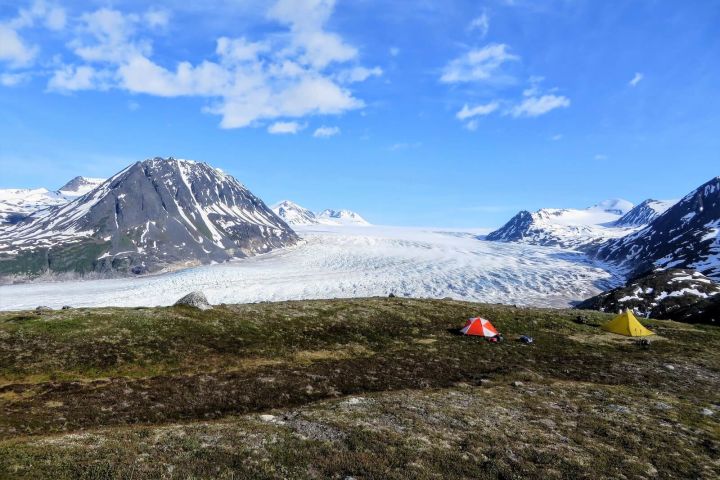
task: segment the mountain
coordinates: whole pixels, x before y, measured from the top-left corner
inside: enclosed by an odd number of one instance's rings
[[[637,205],[615,222],[615,226],[622,227],[634,227],[646,225],[666,211],[676,203],[676,201],[661,201],[649,199]]]
[[[714,279],[720,279],[720,177],[716,177],[691,192],[643,228],[622,238],[613,239],[599,246],[595,252],[595,256],[600,259],[617,263],[624,267],[632,274],[636,274],[658,268],[693,268]]]
[[[526,211],[521,211],[502,227],[487,235],[486,239],[493,241],[518,242],[539,245],[581,249],[614,238],[624,236],[633,230],[615,227],[615,222],[632,209],[632,204],[626,200],[614,199],[601,202],[586,209],[541,209],[533,213]]]
[[[7,224],[14,224],[34,213],[55,206],[67,203],[95,188],[105,180],[83,177],[76,177],[56,191],[51,191],[45,188],[29,189],[0,189],[0,225]]]
[[[0,275],[16,274],[32,276],[47,272],[107,273],[111,272],[136,273],[154,272],[170,266],[225,261],[235,257],[246,257],[294,244],[298,238],[291,228],[234,178],[205,164],[186,160],[155,158],[132,164],[97,187],[67,204],[53,207],[12,226],[0,229]]]
[[[59,189],[58,192],[66,196],[71,197],[81,196],[87,193],[103,183],[106,179],[77,176],[68,182]]]
[[[325,223],[343,225],[370,225],[370,223],[358,214],[349,210],[337,210],[325,209],[316,216],[321,223]]]
[[[319,223],[315,214],[311,211],[293,202],[285,200],[274,205],[272,207],[273,212],[286,222],[289,225],[310,225]]]
[[[624,286],[610,290],[582,302],[575,308],[582,309],[589,309],[616,313],[626,309],[630,309],[641,315],[661,319],[669,319],[685,321],[704,321],[702,316],[698,316],[703,311],[697,312],[697,316],[690,316],[682,312],[689,307],[716,296],[720,297],[720,285],[696,271],[685,269],[669,269],[655,271],[647,275],[629,280]]]
[[[293,202],[286,200],[273,205],[272,210],[289,225],[301,226],[306,225],[315,225],[319,224],[326,225],[369,225],[371,224],[358,214],[349,210],[335,210],[327,209],[317,214]]]

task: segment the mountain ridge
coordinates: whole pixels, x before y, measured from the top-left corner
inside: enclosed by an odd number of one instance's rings
[[[56,206],[0,232],[5,247],[0,252],[0,274],[15,274],[36,275],[45,271],[57,272],[74,271],[79,273],[100,272],[148,273],[158,271],[173,265],[218,262],[249,256],[294,244],[298,239],[297,235],[258,198],[232,177],[204,163],[178,159],[154,157],[128,166],[94,189],[64,205]]]

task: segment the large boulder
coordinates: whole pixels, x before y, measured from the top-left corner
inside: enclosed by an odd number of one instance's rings
[[[203,292],[199,291],[194,291],[179,299],[174,305],[177,306],[187,306],[199,309],[204,310],[212,309],[212,305],[208,301],[206,297]]]

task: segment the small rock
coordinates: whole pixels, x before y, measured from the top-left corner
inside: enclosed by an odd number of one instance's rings
[[[39,306],[34,310],[37,312],[45,312],[52,311],[52,308],[51,308],[47,306]]]
[[[344,403],[347,405],[356,405],[364,403],[364,399],[359,397],[349,397]]]
[[[396,298],[396,295],[394,293],[390,293],[388,296],[388,298]]]
[[[664,367],[665,369],[670,370],[675,370],[675,367],[673,365],[669,364],[665,364]]]
[[[481,385],[486,385],[491,383],[491,380],[486,378],[483,378],[479,380]]]
[[[512,381],[512,386],[516,387],[520,387],[524,385],[524,383],[520,381],[514,381],[513,383]]]
[[[655,404],[655,408],[658,410],[671,410],[673,407],[670,405],[666,403],[662,402],[656,402]]]
[[[712,410],[708,408],[703,408],[700,413],[704,416],[711,416],[715,414],[716,413]]]
[[[193,291],[180,299],[173,305],[178,306],[182,305],[200,309],[201,310],[205,310],[212,309],[212,305],[208,301],[206,297],[203,292],[199,291]]]
[[[608,404],[608,409],[614,411],[618,413],[626,414],[630,413],[630,409],[628,407],[620,405],[610,404],[609,406]]]
[[[274,422],[276,418],[274,415],[266,414],[262,414],[258,417],[263,421],[268,422]]]
[[[68,310],[72,308],[72,307],[68,305],[63,305],[61,309],[64,310]]]

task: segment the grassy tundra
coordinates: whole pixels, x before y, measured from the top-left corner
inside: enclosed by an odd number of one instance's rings
[[[644,323],[658,334],[646,347],[596,328],[611,317],[597,312],[582,312],[587,321],[576,323],[577,311],[521,308],[440,300],[372,298],[226,305],[205,312],[185,307],[70,309],[61,312],[0,312],[0,478],[118,478],[441,478],[720,478],[720,328],[653,320]],[[489,317],[508,341],[498,344],[457,335],[455,329],[475,314]],[[533,335],[535,343],[528,346],[514,340],[521,334]]]

